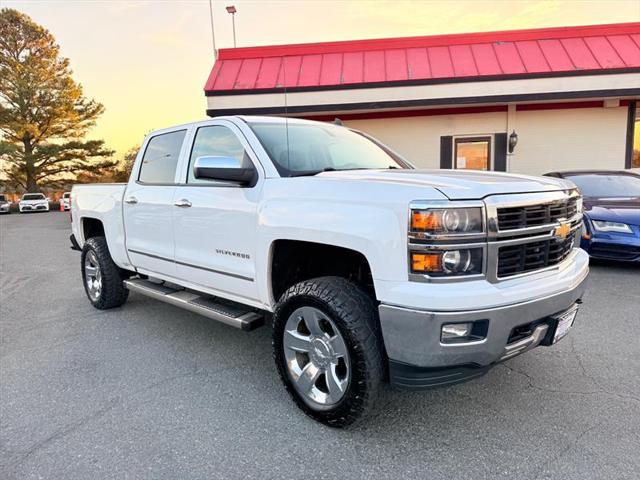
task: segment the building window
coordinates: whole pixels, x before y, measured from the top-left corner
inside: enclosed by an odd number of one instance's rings
[[[454,167],[457,169],[491,170],[491,136],[476,136],[474,137],[461,137],[455,138],[454,145]]]

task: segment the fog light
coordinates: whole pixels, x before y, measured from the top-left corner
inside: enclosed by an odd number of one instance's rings
[[[467,323],[445,324],[442,327],[441,338],[443,342],[454,340],[459,340],[467,338],[471,335],[473,324],[472,322]]]
[[[488,331],[489,321],[485,319],[469,322],[443,324],[441,328],[441,344],[465,344],[467,343],[483,341],[487,337]]]

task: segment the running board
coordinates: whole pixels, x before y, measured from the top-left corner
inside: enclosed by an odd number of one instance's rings
[[[145,279],[133,278],[124,281],[126,288],[139,293],[190,311],[197,313],[206,317],[246,331],[250,331],[264,325],[264,315],[247,306],[216,297],[185,289],[179,290],[162,284],[158,284]]]

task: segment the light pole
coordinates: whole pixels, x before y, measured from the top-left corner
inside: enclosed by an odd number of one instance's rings
[[[214,26],[213,15],[212,0],[209,0],[210,20],[212,39],[212,43],[214,58],[214,60],[217,60],[217,53],[215,45],[215,39]]]
[[[234,48],[236,48],[236,41],[235,20],[235,14],[237,11],[236,7],[233,5],[226,7],[226,11],[230,14],[232,15],[232,19],[233,37]]]

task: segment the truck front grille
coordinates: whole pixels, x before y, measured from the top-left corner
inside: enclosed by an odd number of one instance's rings
[[[563,240],[559,240],[553,239],[500,247],[498,253],[497,276],[502,278],[533,271],[558,264],[568,256],[573,247],[575,236],[571,235]]]
[[[577,212],[577,199],[575,197],[540,205],[516,207],[498,208],[498,229],[501,231],[546,225],[557,221],[561,219],[568,219],[573,217]]]

